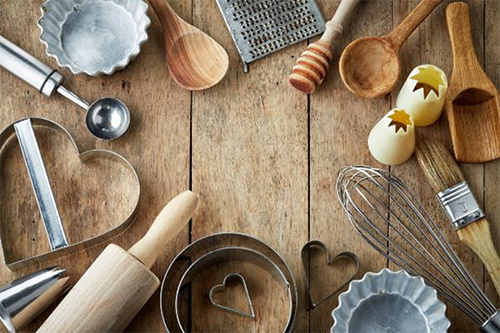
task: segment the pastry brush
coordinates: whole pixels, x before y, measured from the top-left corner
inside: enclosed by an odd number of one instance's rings
[[[490,229],[490,225],[479,205],[455,159],[443,144],[431,141],[425,141],[417,146],[417,159],[429,182],[437,194],[438,199],[458,234],[461,241],[470,247],[479,257],[486,267],[498,293],[500,296],[500,259],[493,244]]]

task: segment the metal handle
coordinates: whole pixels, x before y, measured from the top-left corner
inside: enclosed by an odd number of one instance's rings
[[[26,119],[15,123],[14,126],[19,143],[31,181],[35,193],[41,216],[45,226],[51,248],[53,250],[66,247],[68,243],[62,224],[48,177],[30,119]]]
[[[63,81],[63,76],[55,70],[46,65],[11,42],[6,39],[2,36],[0,36],[0,66],[4,68],[29,84],[46,96],[50,96]]]

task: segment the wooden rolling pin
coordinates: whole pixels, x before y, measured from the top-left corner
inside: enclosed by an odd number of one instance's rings
[[[145,236],[127,252],[118,246],[113,244],[109,245],[97,259],[63,300],[37,332],[44,333],[64,332],[79,333],[87,333],[122,332],[157,289],[160,283],[158,277],[150,271],[159,253],[183,228],[189,221],[197,205],[198,197],[190,191],[186,191],[175,198],[162,210]]]
[[[335,39],[342,34],[345,22],[360,0],[342,0],[333,18],[326,25],[326,30],[320,40],[308,46],[296,63],[289,78],[289,82],[297,89],[307,94],[312,94],[315,90],[317,86],[321,84],[327,73],[329,62],[333,60],[332,50],[332,46]]]

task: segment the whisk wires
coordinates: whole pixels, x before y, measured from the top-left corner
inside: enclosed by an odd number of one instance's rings
[[[398,178],[382,169],[360,166],[350,166],[342,169],[339,173],[337,181],[337,191],[338,197],[351,223],[362,237],[374,248],[396,265],[417,276],[421,276],[447,299],[480,325],[484,324],[497,311],[461,261],[434,220],[425,209],[411,190]]]

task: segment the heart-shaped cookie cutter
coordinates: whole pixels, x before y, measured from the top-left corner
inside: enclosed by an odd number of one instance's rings
[[[248,286],[244,277],[239,273],[231,273],[226,275],[222,283],[216,285],[212,287],[209,293],[209,298],[212,304],[216,307],[224,311],[238,315],[244,317],[250,318],[255,320],[256,318],[254,309]],[[231,281],[236,281],[241,283],[243,287],[249,310],[249,313],[218,303],[214,298],[215,294],[226,290],[227,284]]]
[[[15,122],[6,127],[0,134],[0,159],[3,149],[13,137],[17,136],[31,182],[52,251],[28,258],[10,262],[4,251],[4,262],[9,269],[14,270],[39,262],[56,258],[67,254],[85,249],[115,237],[131,225],[136,215],[140,194],[140,184],[138,174],[130,162],[120,155],[112,151],[97,149],[80,152],[76,143],[69,132],[56,122],[43,118],[27,118]],[[69,138],[82,163],[97,158],[103,158],[110,159],[124,166],[132,175],[135,183],[134,187],[137,194],[132,211],[120,225],[102,234],[74,244],[69,244],[59,214],[58,208],[51,189],[50,183],[36,139],[33,126],[48,127],[64,134]],[[8,241],[0,236],[3,245]]]
[[[306,289],[306,294],[308,302],[308,309],[312,310],[324,302],[337,293],[350,283],[354,279],[358,273],[360,268],[360,264],[359,257],[355,254],[351,252],[343,252],[336,255],[332,258],[330,258],[330,254],[326,245],[322,242],[318,240],[313,240],[304,245],[301,251],[301,259]],[[355,272],[337,288],[334,291],[320,299],[319,301],[314,301],[311,290],[311,286],[306,265],[306,261],[310,255],[310,251],[312,248],[316,248],[325,253],[326,257],[327,266],[332,266],[338,259],[347,259],[355,264]]]

